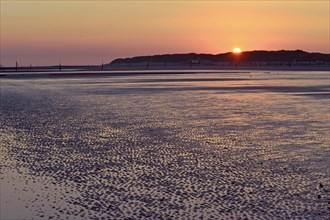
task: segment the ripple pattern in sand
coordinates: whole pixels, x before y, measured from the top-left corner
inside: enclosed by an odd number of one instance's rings
[[[143,76],[137,76],[138,85],[128,79],[105,77],[92,79],[99,84],[87,84],[89,78],[17,80],[3,80],[1,90],[1,148],[2,154],[1,184],[17,184],[10,189],[21,199],[21,215],[36,219],[181,219],[288,219],[292,218],[315,219],[325,219],[330,215],[329,156],[329,120],[325,106],[326,100],[283,93],[265,92],[252,93],[238,92],[220,92],[216,90],[156,90],[173,86],[195,87],[196,81],[168,80],[170,84],[160,84],[150,80],[143,84]],[[219,86],[239,86],[248,83],[263,84],[262,78],[257,81],[204,81],[203,88]],[[135,86],[141,86],[140,90],[134,93]],[[20,192],[27,192],[25,196]]]

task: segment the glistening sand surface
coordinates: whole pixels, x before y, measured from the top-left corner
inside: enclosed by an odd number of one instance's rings
[[[256,219],[287,219],[291,218],[314,219],[328,219],[330,212],[330,170],[329,159],[330,153],[329,72],[265,72],[261,71],[249,73],[229,73],[146,75],[81,77],[1,78],[1,140],[1,219],[112,219],[116,218],[184,219],[225,219],[241,218]]]

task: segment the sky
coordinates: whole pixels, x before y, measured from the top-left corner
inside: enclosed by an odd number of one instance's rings
[[[172,53],[207,53],[216,54],[228,52],[237,47],[243,51],[258,50],[293,50],[300,49],[310,52],[330,53],[330,4],[329,0],[321,1],[309,0],[271,1],[146,1],[68,0],[0,0],[0,63],[5,66],[14,66],[16,61],[22,65],[55,65],[60,62],[65,65],[87,65],[107,63],[116,58]]]

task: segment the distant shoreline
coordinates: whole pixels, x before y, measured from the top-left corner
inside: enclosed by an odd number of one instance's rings
[[[266,70],[271,71],[330,71],[330,65],[314,66],[260,66],[222,66],[210,65],[192,66],[191,69],[188,65],[185,65],[181,66],[169,66],[165,68],[155,66],[155,67],[151,66],[147,69],[146,67],[136,67],[136,66],[129,68],[131,67],[117,67],[119,66],[107,68],[109,67],[104,68],[104,70],[123,70],[127,71],[132,70],[164,70],[162,71],[171,70],[188,70],[186,71],[193,70],[220,70],[218,71],[225,70],[232,70],[247,71],[245,70],[252,71],[257,71],[261,70],[262,71]]]
[[[53,67],[37,67],[31,68],[27,67],[23,67],[16,69],[12,67],[6,68],[2,68],[0,72],[0,78],[7,77],[30,76],[39,76],[44,75],[46,76],[59,75],[57,76],[64,75],[68,76],[73,75],[77,76],[80,75],[101,75],[124,74],[132,75],[133,74],[174,74],[177,69],[177,74],[191,74],[197,71],[200,73],[203,71],[237,71],[241,72],[248,71],[311,71],[330,71],[330,65],[314,66],[236,66],[222,66],[208,65],[192,66],[192,67],[185,65],[174,65],[172,66],[167,66],[166,68],[158,66],[150,66],[147,68],[144,66],[135,66],[131,67],[123,66],[103,66],[103,70],[101,66],[62,66],[61,71],[60,71],[59,67],[51,66]]]

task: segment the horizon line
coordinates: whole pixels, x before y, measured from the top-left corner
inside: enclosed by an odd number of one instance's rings
[[[109,62],[102,62],[107,59],[102,59],[100,63],[90,64],[65,64],[61,61],[56,64],[46,64],[32,65],[32,63],[30,64],[20,66],[22,67],[31,67],[29,66],[36,67],[55,67],[60,65],[63,66],[67,66],[72,67],[77,66],[86,67],[90,66],[90,67],[103,65],[101,64],[107,65],[114,61],[114,60],[121,59],[128,59],[138,57],[160,56],[165,55],[181,55],[186,54],[207,55],[214,55],[212,56],[234,53],[233,51],[229,51],[227,52],[219,53],[213,54],[215,53],[204,53],[192,52],[182,53],[178,52],[168,53],[152,54],[146,55],[148,54],[142,55],[129,56],[123,57],[118,57],[113,59]],[[290,51],[290,52],[299,51],[315,54],[319,54],[330,55],[330,51],[329,49],[329,53],[325,53],[317,51],[308,51],[300,49],[286,49],[272,50],[256,49],[254,50],[250,50],[242,51],[239,53],[254,52],[261,52],[259,51],[269,52]],[[17,65],[11,66],[6,66],[2,64],[1,59],[0,62],[0,68],[15,68],[16,66]],[[18,59],[14,62],[19,64]]]

